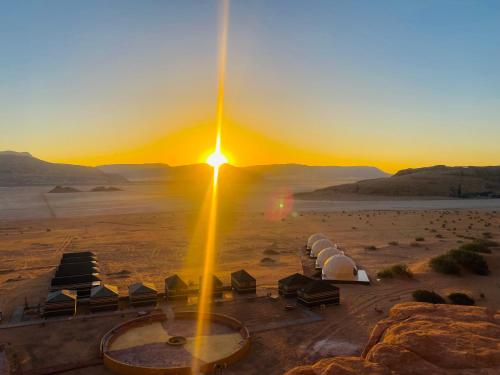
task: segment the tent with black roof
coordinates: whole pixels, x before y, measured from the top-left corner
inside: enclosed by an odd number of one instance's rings
[[[283,278],[278,281],[278,289],[280,294],[286,297],[296,296],[298,289],[306,284],[312,280],[308,277],[300,273],[296,273],[284,278]]]
[[[156,305],[157,301],[158,293],[156,288],[153,283],[142,282],[132,284],[128,287],[129,295],[129,300],[132,306],[139,306]]]
[[[118,289],[116,286],[108,284],[103,284],[93,287],[91,290],[89,302],[90,306],[90,310],[93,312],[97,311],[110,310],[116,310],[118,307],[119,296]]]
[[[238,293],[256,293],[256,279],[252,276],[245,270],[241,268],[241,270],[231,273],[231,285],[234,290]]]
[[[321,305],[339,304],[340,300],[339,293],[339,288],[327,281],[321,280],[311,280],[310,282],[301,287],[297,291],[297,301],[300,303],[310,307]]]
[[[173,275],[165,279],[165,295],[167,299],[180,299],[187,298],[188,294],[188,285],[176,274]]]
[[[74,315],[76,311],[76,296],[75,292],[68,290],[58,290],[49,293],[45,302],[43,314],[44,317],[48,317],[66,315]]]

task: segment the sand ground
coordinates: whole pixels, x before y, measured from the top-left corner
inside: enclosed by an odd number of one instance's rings
[[[461,276],[444,276],[431,271],[427,265],[429,259],[468,241],[467,237],[482,237],[487,231],[495,240],[500,240],[500,211],[484,210],[376,210],[321,212],[307,211],[263,211],[231,212],[222,217],[215,273],[227,284],[230,272],[244,268],[256,277],[261,292],[275,289],[279,278],[302,270],[303,247],[310,233],[321,232],[327,235],[368,271],[372,286],[340,285],[341,305],[315,312],[322,317],[322,321],[279,329],[255,331],[250,352],[246,358],[225,372],[229,374],[258,373],[277,374],[297,364],[310,362],[324,355],[360,353],[375,322],[385,317],[391,305],[411,299],[411,292],[417,289],[432,289],[444,295],[454,291],[466,292],[475,298],[478,305],[500,310],[500,248],[485,256],[492,272],[488,277],[465,273]],[[203,222],[196,211],[160,212],[21,220],[0,222],[0,305],[4,321],[8,321],[17,306],[22,306],[26,299],[31,306],[44,302],[53,270],[63,251],[91,250],[97,253],[103,281],[118,286],[121,294],[126,295],[128,285],[137,281],[151,281],[162,291],[165,277],[176,273],[197,284],[203,251]],[[48,354],[64,342],[83,361],[97,360],[97,349],[100,335],[126,317],[117,316],[112,318],[90,319],[77,325],[66,322],[46,340],[43,335],[47,328],[38,330],[31,327],[2,329],[0,343],[10,342],[13,349],[18,354],[22,368],[33,369],[39,366],[54,366]],[[376,280],[376,272],[395,263],[407,263],[415,275],[413,280]],[[248,316],[247,308],[230,307],[216,307],[256,327],[259,319]],[[263,320],[282,313],[283,306],[269,308],[261,307]],[[99,366],[68,372],[74,374],[106,374],[106,370]],[[57,359],[56,364],[76,362],[66,349]]]

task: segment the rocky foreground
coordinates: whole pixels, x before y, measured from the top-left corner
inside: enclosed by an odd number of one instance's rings
[[[436,305],[424,303],[403,303],[392,307],[388,318],[381,321],[374,328],[368,343],[361,357],[339,357],[324,359],[313,365],[301,366],[288,371],[285,375],[344,375],[359,374],[382,375],[425,375],[458,374],[462,375],[477,374],[500,374],[500,312],[478,307],[447,305]]]

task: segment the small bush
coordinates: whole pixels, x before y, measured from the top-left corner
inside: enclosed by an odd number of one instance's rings
[[[265,257],[260,260],[261,265],[262,264],[267,265],[274,264],[276,261],[274,259],[267,257]]]
[[[436,304],[444,304],[445,300],[438,294],[432,291],[422,290],[417,290],[412,293],[412,295],[413,299],[418,302],[424,302]]]
[[[388,245],[393,246],[398,246],[399,244],[399,242],[397,241],[392,241],[388,242]]]
[[[475,300],[471,297],[464,293],[452,293],[448,295],[448,298],[453,304],[458,305],[465,305],[470,306],[475,304]]]
[[[377,275],[380,278],[386,278],[403,277],[412,278],[413,274],[406,264],[397,264],[378,272]]]
[[[460,247],[460,249],[467,251],[475,252],[480,253],[491,253],[491,251],[488,246],[487,246],[481,242],[473,241],[475,242],[465,244]]]
[[[369,250],[372,251],[377,250],[377,247],[373,245],[369,245],[371,246],[367,246],[366,245],[365,250]]]
[[[432,258],[429,263],[430,267],[435,271],[440,273],[456,275],[460,274],[460,268],[456,260],[452,258],[449,254],[445,254]]]
[[[425,241],[425,238],[423,237],[416,237],[415,240],[416,241],[420,242]]]
[[[489,270],[488,265],[485,259],[478,253],[465,250],[461,249],[456,249],[448,252],[448,255],[457,263],[464,268],[471,272],[481,275],[489,275]]]
[[[279,253],[279,252],[273,249],[267,249],[263,251],[263,254],[266,255],[278,255]]]
[[[497,242],[490,239],[476,239],[475,238],[474,243],[484,246],[488,248],[492,247],[496,247],[500,246],[500,244]]]

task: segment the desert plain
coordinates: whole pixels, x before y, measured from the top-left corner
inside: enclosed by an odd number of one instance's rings
[[[227,296],[227,301],[213,305],[213,311],[225,313],[239,319],[249,328],[252,338],[251,350],[244,359],[224,371],[229,374],[254,373],[279,374],[297,365],[311,363],[325,356],[361,353],[375,324],[386,316],[393,304],[412,300],[411,293],[417,289],[433,290],[444,296],[453,292],[464,292],[473,297],[478,305],[498,310],[500,306],[500,248],[484,255],[491,272],[487,277],[464,272],[459,276],[438,274],[428,267],[431,258],[477,238],[500,240],[500,205],[498,200],[387,200],[328,202],[295,201],[287,189],[272,186],[256,191],[241,193],[234,188],[222,189],[215,274],[228,285],[231,272],[244,268],[257,279],[257,300],[250,302]],[[99,342],[103,334],[117,324],[133,317],[136,311],[124,310],[117,314],[80,314],[74,319],[31,323],[15,314],[26,304],[32,306],[43,305],[54,269],[63,252],[91,250],[97,254],[102,282],[118,286],[121,295],[127,295],[127,285],[140,281],[153,282],[161,293],[166,277],[177,274],[193,284],[197,284],[203,260],[204,228],[204,189],[167,195],[157,185],[143,188],[137,186],[125,187],[123,192],[104,193],[46,194],[46,187],[23,188],[15,193],[25,195],[14,200],[9,189],[2,190],[2,211],[0,223],[0,308],[3,320],[0,329],[1,343],[7,345],[9,361],[23,373],[42,374],[58,369],[68,374],[109,374],[100,362],[98,354]],[[372,285],[340,285],[341,305],[308,311],[301,309],[287,311],[283,300],[266,297],[277,294],[277,280],[296,272],[310,272],[312,264],[304,249],[308,235],[321,231],[366,270]],[[377,271],[398,263],[407,264],[415,276],[410,279],[377,279]],[[189,305],[173,305],[174,309],[194,309]]]

